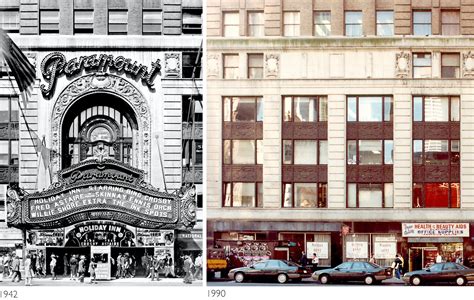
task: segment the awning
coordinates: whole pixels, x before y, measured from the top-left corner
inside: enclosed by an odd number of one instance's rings
[[[200,239],[195,240],[193,239],[187,238],[183,238],[178,240],[178,247],[180,250],[189,251],[193,251],[202,250],[202,240]]]

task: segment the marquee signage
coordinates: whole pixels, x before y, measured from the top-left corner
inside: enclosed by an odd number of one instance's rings
[[[139,228],[168,229],[189,229],[193,227],[196,221],[194,197],[195,193],[193,188],[185,190],[179,194],[171,194],[162,192],[143,181],[143,172],[118,161],[111,159],[100,158],[87,160],[59,172],[58,179],[48,190],[22,196],[9,191],[8,199],[13,205],[13,211],[9,214],[8,222],[11,226],[31,228],[59,228],[83,221],[94,220],[116,220]]]
[[[402,236],[405,237],[469,237],[469,223],[402,223]]]
[[[140,78],[148,87],[153,88],[153,82],[156,74],[160,72],[161,67],[159,59],[151,63],[150,70],[145,66],[135,61],[132,64],[132,59],[121,56],[114,57],[113,55],[105,54],[95,54],[88,56],[82,56],[68,60],[66,59],[65,55],[59,52],[54,52],[47,55],[43,60],[41,64],[41,73],[47,84],[41,84],[40,88],[44,96],[49,96],[54,88],[56,82],[59,77],[63,75],[70,77],[80,73],[84,70],[88,71],[105,72],[109,69],[119,73],[123,72],[135,78]]]

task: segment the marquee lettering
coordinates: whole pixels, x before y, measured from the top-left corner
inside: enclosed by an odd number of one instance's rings
[[[54,52],[47,55],[43,60],[41,64],[41,73],[47,84],[41,84],[40,88],[44,96],[49,96],[53,90],[58,78],[63,75],[70,77],[80,73],[84,70],[88,71],[105,72],[108,70],[114,70],[119,73],[124,72],[130,75],[134,78],[139,78],[152,89],[153,87],[153,82],[156,74],[160,72],[161,67],[159,59],[151,63],[151,67],[148,71],[148,67],[138,63],[135,60],[132,64],[132,59],[121,56],[115,57],[112,55],[105,54],[85,56],[81,56],[67,61],[65,55],[59,52]]]

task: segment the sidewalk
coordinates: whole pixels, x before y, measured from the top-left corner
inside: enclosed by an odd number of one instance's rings
[[[399,284],[403,285],[406,283],[401,279],[397,279],[396,277],[392,277],[392,278],[384,280],[384,281],[381,282],[384,284]]]
[[[33,278],[32,286],[202,286],[203,284],[202,280],[196,280],[192,282],[192,284],[183,284],[183,278],[162,278],[158,281],[151,281],[150,279],[140,278],[130,278],[107,280],[109,281],[102,280],[98,280],[96,284],[90,284],[90,278],[85,278],[83,283],[78,282],[80,281],[71,280],[68,278],[59,278],[56,280],[52,280],[51,277],[47,278]],[[10,279],[0,279],[0,286],[24,286],[25,282],[22,276],[22,281],[13,283]]]

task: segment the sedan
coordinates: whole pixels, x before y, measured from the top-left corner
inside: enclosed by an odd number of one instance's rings
[[[241,283],[246,280],[259,279],[276,279],[280,283],[285,283],[289,280],[298,281],[311,276],[310,270],[292,262],[284,260],[266,260],[256,263],[249,267],[244,267],[232,269],[230,270],[228,275],[230,279],[234,279],[236,282]]]
[[[345,262],[333,268],[320,270],[313,272],[312,279],[320,281],[320,283],[325,284],[332,282],[342,282],[361,281],[368,285],[381,282],[381,281],[392,277],[392,271],[390,267],[382,267],[373,263],[367,262]]]
[[[422,284],[433,283],[455,283],[458,285],[464,285],[468,282],[474,280],[474,269],[469,268],[459,264],[451,262],[443,262],[434,264],[428,268],[411,272],[406,273],[403,275],[403,279],[406,283],[417,286]]]

